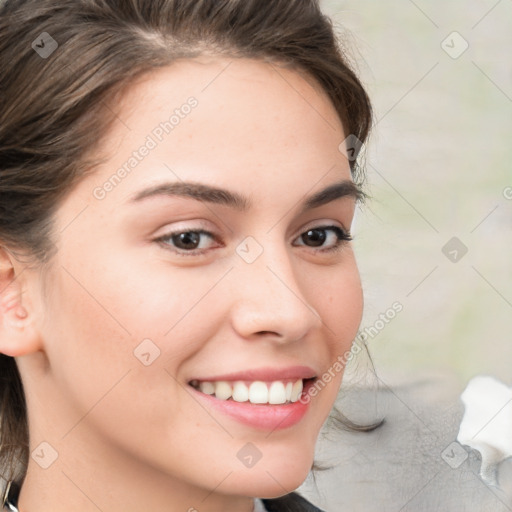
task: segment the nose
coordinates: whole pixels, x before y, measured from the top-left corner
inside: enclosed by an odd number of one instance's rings
[[[286,343],[302,339],[309,332],[319,328],[322,323],[320,315],[309,302],[310,294],[304,292],[305,282],[301,282],[300,276],[285,249],[270,249],[266,247],[261,255],[253,263],[238,262],[231,277],[233,278],[231,319],[234,330],[245,339],[260,339],[264,338],[281,343]]]

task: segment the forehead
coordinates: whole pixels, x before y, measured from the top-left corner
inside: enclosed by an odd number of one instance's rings
[[[129,175],[129,184],[123,183],[116,196],[126,199],[140,184],[163,179],[190,179],[223,185],[233,182],[233,178],[242,179],[245,186],[288,187],[291,179],[304,181],[305,190],[312,188],[316,182],[335,168],[339,177],[350,178],[349,162],[339,150],[339,145],[345,138],[340,120],[328,97],[312,78],[295,70],[256,60],[201,57],[197,59],[178,61],[167,67],[152,71],[135,81],[116,104],[110,105],[119,118],[102,142],[100,149],[105,150],[110,159],[99,168],[99,181],[104,180],[117,169],[124,168]],[[150,142],[151,149],[135,162],[134,153]],[[126,166],[132,160],[135,165]]]
[[[336,112],[325,92],[311,77],[301,72],[258,60],[204,57],[191,60],[181,60],[165,68],[154,70],[135,81],[126,91],[118,104],[114,106],[120,122],[115,125],[110,137],[121,136],[125,145],[136,144],[138,137],[151,133],[155,126],[170,119],[191,96],[197,100],[197,107],[176,125],[171,137],[166,137],[166,144],[171,145],[179,140],[180,145],[191,139],[189,131],[194,129],[194,137],[190,144],[201,144],[204,151],[209,147],[208,142],[227,137],[225,142],[235,148],[235,143],[252,147],[259,143],[289,144],[293,145],[293,141],[309,139],[313,145],[321,141],[332,142],[337,146],[343,139],[343,128]]]
[[[121,108],[131,109],[136,116],[138,112],[136,103],[143,98],[155,107],[161,100],[169,102],[183,94],[194,94],[202,97],[205,103],[216,104],[228,102],[243,103],[258,106],[265,105],[272,106],[275,101],[281,103],[283,107],[299,108],[297,103],[299,99],[308,107],[315,111],[331,129],[339,126],[339,120],[324,90],[314,78],[302,70],[284,66],[276,62],[264,61],[259,59],[231,58],[212,56],[201,56],[191,59],[179,59],[166,67],[154,69],[138,78],[126,90],[120,102]]]

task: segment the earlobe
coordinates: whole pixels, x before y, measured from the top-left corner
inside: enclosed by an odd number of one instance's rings
[[[26,276],[23,276],[23,266],[4,248],[0,246],[0,353],[13,357],[21,356],[39,350],[39,338],[35,329],[31,310],[22,302],[23,288]]]

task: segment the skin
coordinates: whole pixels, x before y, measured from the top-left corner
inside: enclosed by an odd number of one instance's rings
[[[332,224],[348,230],[354,214],[355,198],[345,197],[299,214],[304,197],[344,179],[351,180],[349,162],[337,147],[346,137],[333,106],[317,84],[296,71],[253,60],[231,60],[202,57],[152,72],[133,84],[114,109],[120,118],[99,147],[110,158],[70,192],[55,216],[58,252],[46,276],[46,294],[40,269],[30,268],[5,249],[1,254],[2,297],[0,351],[17,358],[28,401],[31,452],[43,441],[58,451],[58,458],[45,470],[31,456],[19,503],[20,512],[146,510],[252,512],[252,497],[278,497],[300,486],[311,468],[317,436],[334,403],[342,378],[342,371],[311,401],[308,413],[297,425],[270,433],[244,425],[218,412],[205,410],[191,395],[186,383],[193,377],[227,373],[254,368],[309,365],[321,376],[351,345],[361,321],[363,302],[360,280],[351,243],[343,242],[339,251],[321,254],[299,236],[313,227]],[[253,206],[246,212],[189,198],[160,196],[129,205],[129,198],[151,184],[181,181],[194,181],[225,188],[248,197]],[[192,95],[199,103],[130,174],[100,201],[93,195],[145,140],[150,131]],[[180,256],[154,239],[176,229],[204,229],[218,235],[219,243],[203,238],[204,255]],[[250,265],[234,249],[249,235],[261,245],[263,253]],[[132,353],[143,339],[151,339],[161,355],[146,367]],[[263,454],[257,465],[247,469],[235,455],[249,441]],[[324,247],[335,245],[335,234],[329,231]]]

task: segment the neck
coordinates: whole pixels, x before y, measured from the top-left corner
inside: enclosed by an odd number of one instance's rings
[[[86,478],[82,470],[79,475],[70,473],[68,468],[61,471],[61,476],[55,470],[52,478],[41,479],[34,476],[35,470],[28,474],[22,486],[17,504],[18,512],[70,512],[98,512],[98,510],[107,510],[111,512],[125,512],[129,510],[165,510],[169,512],[254,512],[254,502],[253,498],[241,498],[218,495],[214,493],[209,494],[204,490],[195,494],[175,493],[178,489],[174,482],[160,480],[160,486],[154,481],[149,486],[147,478],[134,478],[121,484],[121,480],[117,478],[102,479],[100,475],[104,472],[90,472]]]
[[[91,437],[85,438],[74,433],[74,442],[67,446],[60,442],[58,457],[52,465],[46,469],[42,469],[33,458],[44,453],[41,449],[36,450],[31,446],[32,456],[29,460],[28,470],[20,492],[17,506],[20,512],[70,512],[97,512],[102,509],[111,512],[125,512],[129,510],[163,510],[170,512],[253,512],[254,502],[253,498],[221,494],[212,489],[196,487],[180,480],[178,475],[174,477],[129,456],[121,451],[96,443]]]

